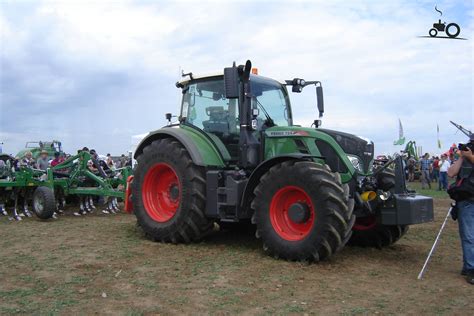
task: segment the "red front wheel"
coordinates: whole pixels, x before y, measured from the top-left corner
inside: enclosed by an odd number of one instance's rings
[[[132,189],[132,198],[133,210],[139,224],[147,236],[156,241],[170,242],[174,243],[187,242],[198,240],[208,233],[213,227],[213,222],[205,216],[205,207],[206,187],[204,170],[194,164],[185,148],[177,141],[173,139],[162,139],[153,142],[144,149],[137,159],[138,164],[134,174]]]
[[[255,198],[252,203],[253,215],[252,221],[257,227],[256,236],[262,238],[264,250],[272,256],[290,260],[318,261],[329,257],[344,246],[350,235],[353,221],[352,208],[349,198],[347,185],[342,184],[340,178],[336,173],[332,173],[328,167],[308,161],[289,160],[274,166],[262,177],[259,184],[254,191]]]

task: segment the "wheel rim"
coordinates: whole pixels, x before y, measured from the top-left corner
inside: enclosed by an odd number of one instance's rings
[[[311,199],[307,193],[301,188],[294,186],[287,186],[277,191],[272,200],[270,206],[270,218],[273,228],[280,237],[289,241],[298,241],[304,239],[309,234],[313,227],[316,215]],[[291,218],[289,212],[290,208],[296,205],[302,206],[305,209],[307,214],[298,222]]]
[[[42,196],[41,195],[37,195],[39,196],[36,196],[33,203],[34,203],[34,209],[38,212],[42,212],[44,208],[44,200]]]
[[[436,37],[437,33],[438,33],[436,29],[430,29],[429,34],[431,37]]]
[[[146,212],[152,219],[158,222],[164,222],[168,221],[175,216],[180,204],[181,191],[181,187],[178,176],[172,167],[165,163],[158,163],[151,167],[147,172],[145,176],[142,188],[142,198]]]
[[[369,217],[365,217],[357,218],[353,226],[353,230],[356,231],[363,231],[370,230],[376,227],[377,222],[376,221],[376,217],[374,216],[367,216]]]

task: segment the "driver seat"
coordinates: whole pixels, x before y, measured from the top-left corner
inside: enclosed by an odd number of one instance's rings
[[[210,119],[202,122],[204,129],[204,131],[215,135],[221,138],[226,138],[229,134],[229,123],[228,119],[229,113],[225,110],[223,106],[211,106],[206,108],[206,113]]]

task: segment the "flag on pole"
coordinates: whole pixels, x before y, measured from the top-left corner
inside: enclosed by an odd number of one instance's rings
[[[438,148],[441,149],[442,147],[441,142],[439,136],[439,124],[437,124],[437,140]]]
[[[405,143],[405,139],[403,129],[403,128],[400,118],[399,120],[399,139],[393,142],[395,143],[392,144],[397,145],[403,145]]]

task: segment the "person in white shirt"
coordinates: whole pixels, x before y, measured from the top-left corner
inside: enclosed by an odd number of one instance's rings
[[[439,163],[440,174],[439,177],[439,189],[437,190],[447,190],[448,186],[448,179],[447,172],[451,164],[450,163],[447,159],[447,155],[443,154],[441,157],[441,161]]]

